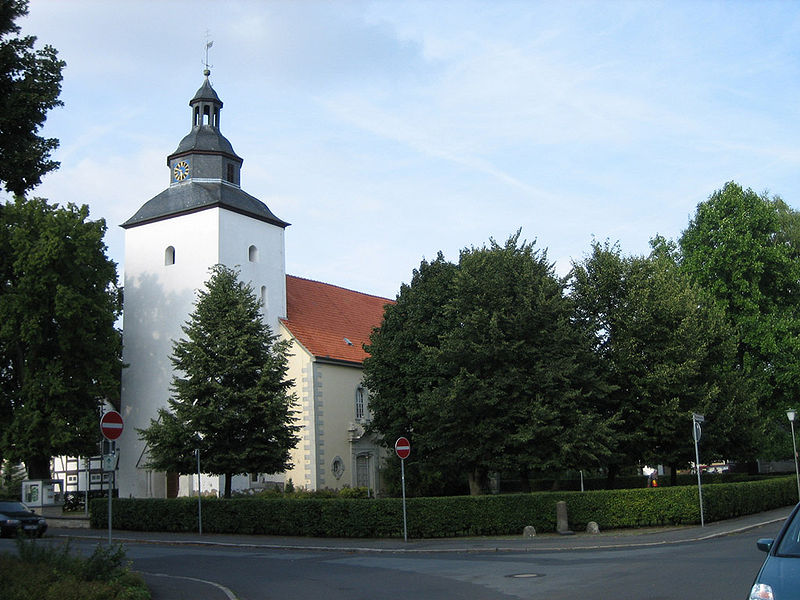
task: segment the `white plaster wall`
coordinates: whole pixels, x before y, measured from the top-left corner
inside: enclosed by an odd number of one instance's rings
[[[148,427],[158,408],[166,406],[172,377],[171,355],[173,341],[182,337],[181,326],[186,322],[196,299],[195,293],[209,277],[208,268],[218,261],[218,209],[212,209],[127,229],[125,237],[125,270],[123,320],[123,362],[127,365],[122,374],[122,414],[125,421],[125,430],[121,438],[119,477],[121,497],[162,497],[166,494],[164,474],[150,476],[138,466],[144,447],[135,429]],[[165,251],[168,246],[175,247],[175,264],[165,266]]]
[[[282,228],[218,208],[214,208],[132,228],[126,230],[123,324],[123,361],[128,367],[123,370],[121,399],[125,430],[120,441],[119,489],[121,497],[163,497],[166,493],[166,479],[163,473],[149,473],[141,468],[144,446],[135,430],[147,427],[159,408],[167,405],[173,373],[170,358],[173,341],[183,337],[181,326],[187,321],[196,301],[196,293],[210,277],[209,268],[219,262],[230,267],[240,266],[242,280],[251,281],[257,295],[262,285],[267,287],[268,321],[277,332],[277,319],[285,314],[285,278]],[[168,246],[175,247],[175,264],[165,266],[165,251]],[[255,244],[259,250],[259,262],[249,263],[248,247]]]
[[[284,234],[284,229],[229,211],[220,211],[220,239],[219,262],[230,267],[239,268],[241,280],[250,282],[256,295],[259,296],[262,285],[266,288],[265,316],[273,334],[279,333],[279,319],[286,316],[286,288]],[[255,246],[258,255],[255,263],[249,260],[249,246]]]

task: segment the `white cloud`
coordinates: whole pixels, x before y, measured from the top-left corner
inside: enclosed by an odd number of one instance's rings
[[[194,1],[191,5],[175,0],[130,2],[35,0],[23,26],[43,43],[52,43],[67,61],[63,97],[67,106],[53,111],[44,133],[61,139],[61,170],[48,176],[36,194],[61,202],[89,203],[93,217],[106,217],[112,258],[122,260],[122,235],[117,225],[168,184],[165,159],[190,128],[188,101],[201,83],[207,29],[212,40],[212,82],[225,104],[221,128],[244,160],[243,187],[292,224],[287,235],[287,269],[296,274],[391,297],[424,256],[433,257],[440,248],[453,260],[462,247],[503,239],[518,229],[549,251],[559,270],[588,249],[591,238],[620,240],[624,252],[644,252],[652,235],[678,236],[698,202],[732,178],[758,191],[767,188],[800,206],[800,173],[797,40],[800,27],[800,6],[793,3],[637,2],[451,2]]]

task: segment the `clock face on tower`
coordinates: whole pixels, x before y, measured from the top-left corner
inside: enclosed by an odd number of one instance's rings
[[[174,166],[173,173],[173,180],[179,182],[185,180],[188,176],[190,167],[188,161],[180,161]]]

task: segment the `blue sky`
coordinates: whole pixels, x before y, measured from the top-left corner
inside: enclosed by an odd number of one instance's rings
[[[463,247],[484,245],[492,237],[501,242],[521,227],[523,238],[537,241],[561,274],[588,253],[592,239],[618,241],[626,254],[645,253],[652,236],[678,237],[699,204],[727,181],[780,196],[796,209],[800,203],[800,2],[487,2],[135,1],[33,0],[22,30],[57,48],[66,63],[62,96],[66,106],[52,112],[43,134],[62,140],[55,158],[63,164],[33,192],[54,202],[89,204],[92,217],[107,219],[109,255],[122,266],[125,239],[119,225],[170,182],[165,160],[190,128],[188,101],[201,85],[206,34],[211,40],[212,83],[224,103],[220,127],[244,161],[241,186],[292,225],[287,231],[286,272],[392,298],[424,257],[432,259],[440,249],[452,261]]]

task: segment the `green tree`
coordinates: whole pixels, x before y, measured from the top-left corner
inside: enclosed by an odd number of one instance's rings
[[[694,458],[691,440],[691,412],[705,413],[714,435],[704,437],[704,443],[711,453],[744,452],[748,429],[746,425],[753,420],[744,406],[734,368],[735,340],[724,315],[704,289],[692,282],[678,264],[674,245],[656,237],[648,257],[622,257],[618,246],[594,243],[592,255],[573,269],[573,293],[580,317],[594,328],[598,351],[603,358],[611,389],[609,408],[618,416],[614,452],[607,466],[612,477],[623,465],[646,464],[669,464],[674,471]]]
[[[56,50],[48,45],[38,51],[33,48],[37,38],[33,36],[19,36],[20,28],[14,21],[28,13],[28,0],[0,0],[0,157],[0,179],[10,193],[21,195],[39,184],[42,176],[58,167],[59,163],[50,159],[51,154],[58,146],[58,140],[36,135],[44,123],[48,111],[63,104],[59,99],[64,62],[58,59]]]
[[[697,207],[696,213],[679,240],[682,265],[693,280],[708,289],[735,329],[737,366],[753,386],[753,406],[759,411],[764,428],[762,439],[763,450],[769,455],[768,439],[785,427],[785,408],[795,401],[800,391],[800,312],[797,300],[800,288],[800,213],[791,209],[779,198],[759,195],[730,181]]]
[[[416,457],[436,471],[460,473],[468,479],[472,494],[483,492],[491,471],[566,468],[594,461],[603,450],[603,423],[592,409],[601,390],[595,385],[589,339],[571,322],[572,308],[544,253],[534,250],[533,244],[519,242],[519,232],[501,246],[492,240],[489,247],[463,249],[457,268],[444,262],[441,256],[433,263],[423,263],[410,286],[402,288],[397,304],[387,307],[385,321],[371,338],[370,357],[365,362],[365,381],[371,392],[370,405],[377,429],[387,434],[411,432]],[[413,360],[399,368],[390,363],[407,357]]]
[[[26,473],[24,467],[18,464],[14,464],[7,460],[0,462],[0,500],[6,499],[19,500],[22,498],[22,483],[26,478]]]
[[[610,488],[622,468],[636,462],[639,449],[635,446],[642,440],[641,417],[631,422],[631,415],[626,415],[624,407],[630,394],[628,382],[617,366],[617,342],[621,334],[622,315],[627,302],[627,292],[629,284],[630,260],[623,257],[619,246],[594,242],[591,254],[580,263],[574,263],[570,275],[570,296],[573,302],[576,321],[593,334],[593,349],[600,362],[598,375],[608,387],[604,405],[598,408],[606,417],[613,429],[612,452],[605,457],[602,464],[607,470]],[[632,416],[638,416],[639,411],[633,409]]]
[[[260,305],[250,285],[238,280],[238,271],[216,264],[204,290],[199,291],[195,309],[182,331],[187,337],[175,342],[171,359],[176,372],[172,383],[173,396],[168,401],[169,409],[162,408],[148,428],[138,432],[149,448],[149,465],[156,470],[189,473],[195,471],[194,452],[199,450],[204,471],[226,475],[224,497],[231,496],[231,480],[234,475],[253,472],[275,473],[290,468],[289,452],[298,442],[292,407],[295,398],[290,390],[294,382],[287,379],[289,341],[279,341],[262,318]]]
[[[430,359],[427,353],[439,347],[441,334],[454,328],[450,316],[445,314],[444,307],[450,297],[457,266],[446,260],[440,251],[434,261],[422,261],[419,268],[414,270],[410,284],[403,283],[395,303],[387,305],[381,326],[372,336],[367,350],[369,354],[364,362],[364,380],[369,392],[369,404],[372,417],[371,430],[381,435],[390,447],[399,436],[407,436],[413,439],[413,459],[406,461],[406,477],[409,490],[419,495],[436,495],[455,491],[463,477],[461,473],[442,466],[442,461],[430,460],[434,455],[434,448],[428,447],[429,437],[412,435],[413,431],[425,429],[421,423],[437,415],[428,415],[421,399],[435,395],[445,383],[444,366]]]
[[[90,221],[88,207],[50,205],[43,199],[26,200],[18,197],[16,201],[0,206],[0,420],[0,447],[4,457],[14,461],[24,461],[31,479],[46,479],[50,477],[49,465],[51,456],[62,454],[83,455],[91,453],[99,436],[98,405],[101,400],[118,401],[121,361],[121,334],[114,326],[122,308],[115,263],[107,258],[103,239],[106,229],[104,220]]]

